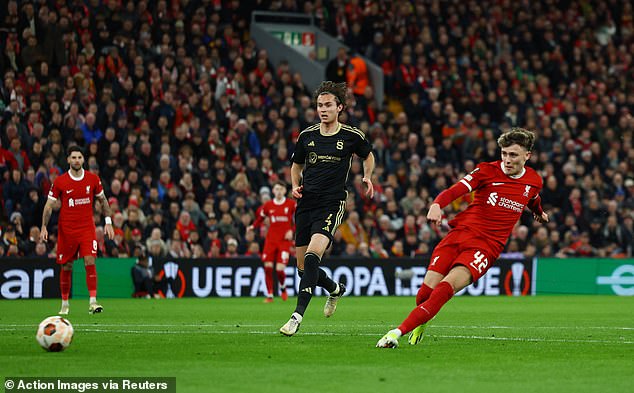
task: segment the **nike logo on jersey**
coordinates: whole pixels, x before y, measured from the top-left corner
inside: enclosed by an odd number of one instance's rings
[[[67,189],[66,194],[69,194],[73,192],[73,190],[68,190]]]
[[[312,141],[308,143],[309,148],[310,147],[314,147],[315,145],[314,141]]]
[[[493,182],[492,185],[495,186],[506,184],[502,182]]]

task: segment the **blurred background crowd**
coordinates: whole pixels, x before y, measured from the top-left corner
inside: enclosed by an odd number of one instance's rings
[[[361,128],[372,142],[377,163],[373,181],[377,191],[373,201],[363,195],[361,162],[352,162],[347,216],[330,251],[333,256],[426,257],[448,228],[428,226],[424,217],[433,198],[481,162],[499,159],[496,139],[503,130],[516,125],[536,131],[538,139],[529,164],[544,177],[543,204],[552,221],[546,226],[536,225],[526,212],[508,241],[506,252],[531,256],[631,257],[634,231],[634,63],[634,11],[630,1],[452,1],[316,0],[312,1],[162,0],[7,0],[0,10],[0,184],[2,196],[0,256],[55,256],[55,235],[46,243],[38,242],[42,211],[51,183],[67,170],[66,149],[74,143],[85,148],[86,169],[99,175],[114,212],[115,239],[104,239],[100,205],[95,216],[100,256],[130,256],[143,245],[150,256],[199,257],[258,256],[265,232],[246,231],[260,205],[271,198],[271,185],[278,179],[290,182],[290,157],[300,130],[319,121],[301,73],[285,64],[272,64],[265,49],[258,48],[248,34],[252,10],[311,13],[320,27],[351,49],[333,53],[326,78],[350,81],[350,97],[341,121]],[[371,84],[349,78],[359,54],[383,68],[387,99],[377,104]],[[468,194],[445,210],[449,219],[471,201]],[[55,234],[55,218],[48,231]]]

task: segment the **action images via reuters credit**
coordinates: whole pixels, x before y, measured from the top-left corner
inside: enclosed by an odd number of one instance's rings
[[[104,377],[97,378],[83,377],[51,378],[6,377],[5,380],[5,387],[7,390],[20,391],[32,391],[37,392],[58,391],[82,393],[91,391],[108,392],[126,391],[130,392],[139,391],[151,391],[171,393],[176,393],[176,378],[151,378],[135,377],[131,378],[119,377],[114,377],[110,378]]]

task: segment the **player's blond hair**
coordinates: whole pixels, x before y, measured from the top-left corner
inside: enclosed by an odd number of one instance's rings
[[[503,148],[516,144],[522,147],[528,151],[532,151],[536,137],[533,132],[525,129],[517,127],[513,127],[498,138],[497,142],[500,147]]]

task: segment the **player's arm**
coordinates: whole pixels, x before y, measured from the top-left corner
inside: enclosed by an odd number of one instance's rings
[[[47,198],[47,201],[45,205],[43,210],[42,221],[42,225],[40,231],[40,240],[46,242],[48,238],[47,226],[49,222],[52,215],[53,210],[57,202],[57,199]]]
[[[543,211],[541,204],[541,198],[538,193],[533,199],[529,200],[527,206],[532,212],[535,220],[541,223],[549,223],[549,217],[547,213]]]
[[[429,209],[427,216],[428,220],[438,225],[441,224],[442,218],[442,209],[459,197],[471,191],[464,180],[459,181],[461,182],[456,183],[449,188],[441,192],[434,200]]]
[[[293,198],[298,199],[302,198],[303,185],[301,185],[302,173],[304,168],[304,164],[300,164],[296,162],[293,162],[291,168],[292,193]]]
[[[370,152],[367,157],[363,160],[363,164],[364,174],[362,181],[366,184],[367,188],[366,195],[370,198],[374,198],[374,192],[373,185],[371,180],[372,176],[375,166],[375,161],[374,156],[372,152]]]
[[[264,208],[264,204],[256,210],[256,217],[253,223],[247,227],[247,231],[251,231],[255,229],[260,228],[263,223],[265,218],[266,218],[266,213]]]
[[[290,228],[285,234],[285,240],[292,241],[294,237],[295,229],[295,211],[296,205],[294,201],[290,201],[292,202],[292,207],[289,211],[288,216],[289,220]]]
[[[96,195],[97,202],[101,204],[103,213],[105,216],[105,222],[104,231],[106,235],[109,239],[114,239],[114,230],[112,224],[112,210],[106,197],[103,191]]]

